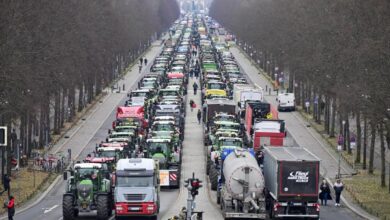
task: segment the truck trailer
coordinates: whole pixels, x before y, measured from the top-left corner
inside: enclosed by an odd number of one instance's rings
[[[320,160],[314,155],[306,149],[301,147],[264,147],[264,158],[263,167],[265,182],[265,193],[267,208],[270,218],[282,218],[286,217],[291,218],[319,219],[320,215],[320,206],[318,203],[319,181],[320,175]]]

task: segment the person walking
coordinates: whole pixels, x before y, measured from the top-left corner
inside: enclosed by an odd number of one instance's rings
[[[321,205],[323,205],[327,206],[327,200],[332,200],[331,195],[330,189],[329,185],[325,179],[324,179],[321,184],[320,188],[321,192],[320,191],[319,197],[321,201]]]
[[[194,95],[198,94],[197,93],[198,85],[195,81],[193,84]]]
[[[139,59],[140,65],[141,67],[143,63],[143,58],[142,57]]]
[[[8,218],[9,220],[13,220],[13,216],[15,215],[15,205],[14,207],[15,203],[14,198],[11,194],[11,196],[9,196],[9,200],[7,204],[4,204],[4,208],[7,208],[8,210]]]
[[[202,114],[200,109],[199,108],[197,114],[198,124],[202,123],[201,122],[201,120]]]
[[[142,65],[143,64],[139,65],[139,73],[141,73],[142,69]]]
[[[341,194],[344,188],[344,186],[340,179],[337,179],[337,180],[333,187],[335,191],[336,199],[335,197],[336,202],[335,200],[335,206],[341,207],[340,206],[340,200]]]
[[[148,62],[147,58],[144,58],[144,63],[146,67],[147,65],[147,60]]]
[[[8,192],[8,196],[10,196],[10,183],[11,179],[10,178],[6,173],[3,178],[3,185],[4,189],[0,194],[0,195],[4,193],[6,191]]]
[[[197,68],[196,67],[195,74],[196,79],[198,79],[200,71],[200,70],[201,69]]]
[[[193,112],[193,108],[196,106],[195,102],[191,99],[189,103],[190,104],[191,112]]]

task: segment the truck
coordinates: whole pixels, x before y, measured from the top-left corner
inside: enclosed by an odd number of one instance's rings
[[[261,169],[253,155],[248,150],[236,150],[228,155],[224,160],[222,167],[221,185],[218,190],[217,195],[217,202],[220,203],[223,215],[225,219],[266,219],[266,205],[263,191],[264,189],[264,178]]]
[[[287,111],[285,110],[295,111],[295,97],[294,93],[281,93],[280,95],[279,93],[277,98],[278,104],[278,111]]]
[[[264,164],[265,190],[266,203],[270,218],[281,218],[286,217],[312,219],[319,219],[320,213],[320,206],[318,203],[319,181],[320,175],[320,159],[303,147],[264,147]]]
[[[144,158],[132,158],[130,159],[121,159],[117,162],[116,169],[116,175],[114,195],[115,203],[115,215],[116,219],[123,217],[144,216],[156,219],[159,212],[160,203],[159,169],[158,163],[152,159]]]
[[[236,113],[239,114],[242,109],[245,109],[245,102],[248,100],[253,100],[253,101],[257,100],[262,102],[264,101],[263,90],[262,88],[256,85],[242,84],[234,84],[233,89],[234,92],[233,99],[237,104]]]
[[[228,99],[214,99],[216,100],[211,99],[207,99],[206,101],[205,99],[205,105],[203,106],[207,107],[203,109],[205,117],[203,117],[203,118],[206,123],[206,125],[209,121],[211,119],[218,113],[224,113],[234,115],[235,113],[235,105],[233,101]]]
[[[285,124],[284,120],[262,119],[255,119],[255,121],[253,127],[253,132],[251,140],[253,149],[256,151],[260,150],[261,146],[284,146],[285,138],[287,135],[287,133],[285,129]]]

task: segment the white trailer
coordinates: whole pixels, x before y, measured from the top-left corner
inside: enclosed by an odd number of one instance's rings
[[[238,112],[243,109],[245,109],[245,102],[248,100],[253,100],[260,101],[262,102],[264,98],[263,94],[263,90],[260,86],[256,85],[242,84],[234,84],[234,86],[233,90],[234,94],[233,99],[235,103],[237,103],[238,108],[236,108],[236,112]]]

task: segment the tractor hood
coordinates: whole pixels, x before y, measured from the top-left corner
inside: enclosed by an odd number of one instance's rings
[[[136,203],[143,202],[153,202],[154,200],[155,188],[153,187],[116,187],[115,190],[115,194],[116,202],[138,202]]]

